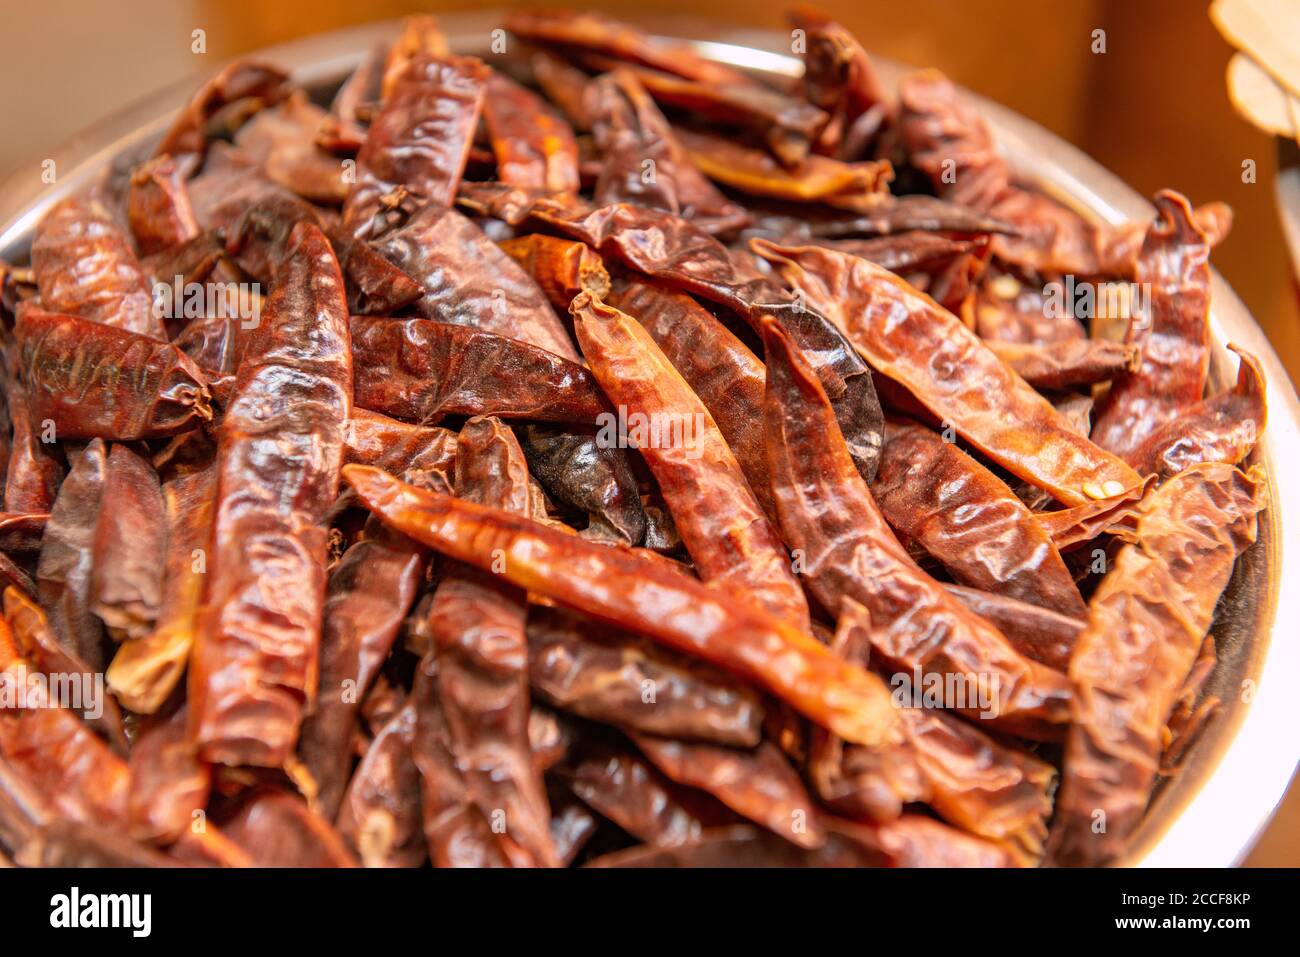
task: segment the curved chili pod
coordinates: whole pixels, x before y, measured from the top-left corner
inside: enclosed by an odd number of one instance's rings
[[[600,441],[594,432],[569,432],[559,428],[528,425],[521,440],[528,462],[530,473],[553,500],[587,515],[591,533],[611,534],[628,545],[641,543],[649,520],[639,496],[638,484],[630,463],[628,451]]]
[[[164,437],[193,428],[212,419],[211,396],[204,377],[192,360],[173,345],[74,316],[23,309],[14,330],[21,347],[32,417],[51,422],[59,439],[98,437],[120,441]]]
[[[167,334],[154,307],[149,281],[133,250],[129,236],[103,202],[93,194],[66,199],[52,207],[37,226],[31,245],[31,260],[39,290],[42,309],[54,313],[65,313],[166,342]]]
[[[1138,475],[1121,460],[1073,432],[1053,406],[1006,366],[961,321],[892,273],[868,261],[819,247],[781,247],[755,238],[753,248],[780,268],[785,278],[806,296],[809,303],[841,327],[874,368],[906,387],[926,407],[999,465],[1045,490],[1067,506],[1116,495],[1141,483]]]
[[[549,832],[549,807],[541,776],[533,762],[529,739],[528,651],[525,630],[528,598],[517,587],[488,571],[458,566],[447,572],[438,585],[428,617],[434,646],[417,678],[416,704],[418,723],[415,758],[422,776],[425,831],[431,858],[438,867],[474,863],[513,866],[555,866],[559,861]],[[460,432],[455,487],[459,496],[527,517],[532,512],[525,459],[516,439],[498,419],[472,418]],[[420,690],[425,682],[436,683],[436,692]],[[436,675],[430,675],[431,661],[436,663]]]
[[[374,118],[357,157],[356,182],[343,204],[343,227],[361,239],[373,235],[373,218],[380,210],[383,197],[401,186],[437,208],[452,203],[480,117],[490,68],[474,57],[434,57],[421,53],[406,62],[385,96],[382,108]]]
[[[210,137],[209,126],[221,112],[235,108],[236,112],[245,115],[284,99],[290,89],[289,78],[276,68],[248,60],[239,60],[228,65],[199,89],[178,116],[155,149],[155,156],[168,155],[205,154]]]
[[[624,750],[608,746],[598,746],[587,750],[573,768],[565,774],[565,779],[575,795],[594,810],[642,842],[659,846],[672,846],[698,839],[707,828],[727,826],[741,819],[710,794],[685,787],[670,780],[650,762],[630,749]]]
[[[655,735],[741,747],[755,747],[760,740],[764,710],[756,692],[726,676],[673,659],[632,636],[588,622],[557,609],[533,608],[528,619],[529,669],[531,688],[545,702],[586,718]]]
[[[185,184],[185,169],[169,156],[160,156],[133,170],[127,208],[131,229],[141,256],[148,257],[184,243],[198,236],[200,231],[190,203]]]
[[[687,218],[711,234],[741,227],[749,220],[744,210],[724,197],[701,173],[669,124],[633,73],[621,68],[593,80],[586,89],[586,108],[601,157],[601,170],[592,194],[597,205],[626,202],[664,210]]]
[[[150,463],[126,445],[114,444],[109,452],[99,516],[93,542],[93,567],[90,592],[91,608],[116,640],[142,638],[153,629],[163,598],[163,566],[158,557],[166,554],[168,533],[162,492],[157,475]]]
[[[594,376],[577,363],[533,345],[469,327],[422,319],[396,319],[355,316],[350,321],[356,371],[355,397],[358,407],[429,426],[448,415],[492,415],[591,424],[609,408]]]
[[[411,754],[416,731],[417,713],[414,704],[407,702],[376,734],[348,784],[336,824],[339,833],[354,850],[364,867],[419,867],[428,857],[421,824],[420,805],[420,776]]]
[[[728,328],[691,297],[653,282],[621,279],[615,283],[609,304],[636,318],[707,408],[735,456],[756,499],[770,520],[776,518],[767,466],[761,415],[766,376],[762,363]]]
[[[770,741],[764,741],[754,750],[733,749],[706,743],[693,743],[630,732],[630,737],[644,755],[671,780],[679,784],[704,790],[740,815],[761,825],[800,847],[814,849],[823,846],[826,840],[814,801],[781,750]]]
[[[578,151],[572,128],[544,100],[501,73],[493,71],[486,80],[483,116],[495,156],[499,179],[507,184],[565,192],[577,192],[580,187],[578,168]]]
[[[631,551],[593,543],[517,516],[411,487],[378,470],[349,464],[343,472],[367,506],[391,526],[459,560],[490,571],[495,563],[506,580],[617,626],[643,633],[665,644],[718,665],[765,688],[849,740],[872,745],[889,738],[895,718],[887,690],[874,676],[836,660],[819,642],[771,616],[739,595],[724,595]]]
[[[76,459],[54,502],[43,539],[36,574],[37,595],[60,644],[96,669],[102,668],[104,659],[102,624],[91,610],[92,578],[94,563],[94,543],[107,473],[108,452],[102,440],[91,441]]]
[[[1239,356],[1238,376],[1234,387],[1194,405],[1151,433],[1127,458],[1141,474],[1155,474],[1165,479],[1200,462],[1223,462],[1235,465],[1246,457],[1262,435],[1267,420],[1266,385],[1262,369],[1256,357],[1229,344],[1229,348]]]
[[[893,111],[868,55],[848,30],[814,10],[802,6],[788,15],[789,22],[804,32],[804,70],[802,85],[806,98],[827,113],[830,119],[819,135],[815,148],[820,152],[846,160],[858,159],[865,151],[867,144]]]
[[[595,377],[628,421],[626,439],[637,448],[655,476],[682,538],[702,578],[725,590],[746,592],[773,614],[805,632],[810,624],[806,600],[777,534],[758,505],[737,462],[704,405],[638,322],[583,292],[571,304],[576,335]]]
[[[825,239],[816,241],[816,245],[821,245],[869,260],[891,271],[905,276],[911,272],[941,266],[972,250],[976,244],[970,241],[953,239],[944,235],[916,230],[912,230],[866,239]]]
[[[1137,262],[1136,281],[1150,290],[1149,301],[1130,321],[1125,342],[1140,347],[1140,362],[1135,371],[1117,378],[1099,405],[1092,435],[1097,444],[1121,456],[1133,452],[1150,433],[1201,401],[1209,373],[1210,245],[1186,198],[1167,189],[1156,195],[1157,218],[1148,231]]]
[[[889,524],[920,544],[962,583],[1049,608],[1068,615],[1081,616],[1086,608],[1071,575],[1048,534],[1040,527],[1033,514],[1002,481],[956,446],[918,425],[890,424],[880,468],[870,487],[872,495]]]
[[[304,704],[314,695],[327,555],[327,516],[336,496],[344,430],[351,409],[352,363],[342,277],[324,234],[306,222],[295,227],[269,302],[241,363],[234,396],[223,421],[218,452],[218,488],[203,612],[188,681],[192,731],[203,757],[211,762],[279,767],[292,753]]]
[[[319,662],[319,681],[312,710],[304,719],[299,736],[298,753],[316,785],[315,808],[331,821],[337,817],[351,769],[351,744],[360,704],[389,653],[422,583],[428,558],[422,546],[384,527],[367,525],[364,538],[351,546],[330,571],[324,603]]]
[[[1074,339],[1040,345],[987,341],[989,349],[1030,385],[1039,390],[1061,390],[1110,380],[1136,368],[1140,352],[1135,346],[1098,339]]]
[[[933,675],[964,675],[966,681],[984,681],[997,700],[991,708],[960,708],[999,727],[1036,739],[1055,739],[1068,716],[1068,687],[1063,676],[1021,656],[995,628],[969,612],[915,565],[893,535],[842,444],[825,393],[787,337],[771,323],[764,328],[768,382],[765,416],[773,487],[785,540],[800,558],[803,573],[824,608],[839,608],[846,597],[855,599],[870,611],[876,627],[871,630],[876,649],[893,667]]]
[[[565,310],[580,291],[588,290],[601,297],[608,296],[610,288],[610,278],[600,257],[584,243],[534,233],[500,242],[499,247],[525,270],[543,291],[552,305]]]
[[[215,467],[209,466],[175,477],[162,485],[167,531],[162,597],[154,628],[149,634],[121,644],[104,675],[110,690],[131,710],[141,714],[153,714],[160,710],[180,681],[193,644],[201,594],[207,568],[206,557],[213,512],[216,475]]]
[[[446,323],[475,327],[483,331],[524,341],[568,359],[577,360],[578,354],[567,331],[534,281],[471,222],[453,210],[427,204],[402,228],[386,236],[377,247],[378,251],[423,286],[423,296],[413,305],[421,317]]]
[[[1101,865],[1119,857],[1145,812],[1164,742],[1164,728],[1199,653],[1218,600],[1231,575],[1236,558],[1256,539],[1257,515],[1264,507],[1265,486],[1258,471],[1245,474],[1225,463],[1207,463],[1192,467],[1168,480],[1140,504],[1135,543],[1123,547],[1089,603],[1088,624],[1078,638],[1069,668],[1074,690],[1063,777],[1049,850],[1052,861],[1062,865]],[[1099,811],[1104,815],[1104,831],[1094,826]]]

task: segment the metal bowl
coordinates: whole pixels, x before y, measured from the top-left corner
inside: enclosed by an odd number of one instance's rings
[[[1275,810],[1300,759],[1300,740],[1292,732],[1295,710],[1291,689],[1300,690],[1300,649],[1295,622],[1300,621],[1300,485],[1286,483],[1284,475],[1300,475],[1300,404],[1285,370],[1258,325],[1226,282],[1215,272],[1213,279],[1211,383],[1217,391],[1232,381],[1235,361],[1224,347],[1231,341],[1259,357],[1268,379],[1269,423],[1254,459],[1265,464],[1269,478],[1269,504],[1259,523],[1259,542],[1242,556],[1218,609],[1214,629],[1220,658],[1210,688],[1225,704],[1188,753],[1183,771],[1158,789],[1128,860],[1142,866],[1225,866],[1239,863]],[[0,185],[0,259],[24,262],[34,225],[53,202],[93,184],[117,157],[136,155],[157,139],[200,80],[171,86],[94,125],[56,151],[57,184],[42,184],[39,162]],[[1154,208],[1125,184],[1074,147],[1013,112],[972,94],[1016,172],[1094,219],[1109,223],[1151,218]],[[321,35],[260,51],[259,57],[292,71],[296,80],[314,93],[326,96],[377,42],[393,38],[399,24],[387,21]],[[802,69],[783,34],[688,21],[658,21],[649,26],[653,33],[687,41],[703,56],[773,77],[797,77]],[[501,26],[501,15],[474,13],[440,17],[455,51],[490,58],[491,31]],[[891,86],[906,68],[878,60],[881,77]]]

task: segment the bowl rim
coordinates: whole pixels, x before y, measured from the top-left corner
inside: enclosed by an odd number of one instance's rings
[[[1211,313],[1212,367],[1220,384],[1235,361],[1225,349],[1230,341],[1258,356],[1267,377],[1268,424],[1256,453],[1269,475],[1268,535],[1255,548],[1266,547],[1267,587],[1259,607],[1255,641],[1265,638],[1228,729],[1219,731],[1213,754],[1203,756],[1200,784],[1158,815],[1149,812],[1126,863],[1147,867],[1231,866],[1240,862],[1274,813],[1300,761],[1300,741],[1284,733],[1295,719],[1290,690],[1300,686],[1300,646],[1293,623],[1300,621],[1300,483],[1288,484],[1274,477],[1300,473],[1300,400],[1282,363],[1244,304],[1217,271],[1212,271]],[[211,69],[168,85],[87,127],[51,153],[58,181],[44,184],[37,159],[0,182],[0,259],[8,259],[24,248],[37,221],[53,203],[92,184],[115,158],[159,135],[195,88],[223,64],[215,62]],[[987,121],[1016,174],[1051,185],[1054,193],[1107,224],[1152,217],[1152,205],[1084,152],[1034,122],[977,94],[963,90]],[[657,39],[683,41],[709,59],[776,76],[796,78],[803,68],[789,51],[789,37],[773,30],[730,25],[695,17],[633,17]],[[297,81],[308,87],[338,80],[380,42],[391,39],[400,28],[400,20],[382,20],[313,35],[246,54],[289,70]],[[482,53],[505,18],[503,12],[438,13],[453,49]],[[891,87],[910,68],[873,56],[883,80]]]

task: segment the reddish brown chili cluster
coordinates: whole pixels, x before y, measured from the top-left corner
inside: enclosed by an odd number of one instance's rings
[[[523,13],[508,17],[509,43],[483,59],[453,55],[433,20],[419,17],[365,59],[324,106],[274,67],[241,60],[204,85],[156,147],[85,195],[58,201],[37,226],[28,266],[3,265],[0,569],[0,856],[24,864],[379,866],[988,866],[1114,863],[1130,850],[1154,786],[1215,706],[1201,691],[1214,666],[1213,613],[1267,499],[1260,467],[1240,470],[1266,423],[1260,365],[1242,351],[1235,387],[1208,397],[1210,250],[1231,222],[1226,209],[1160,193],[1153,222],[1101,227],[1013,177],[982,118],[934,71],[882,88],[862,47],[839,25],[802,10],[804,79],[783,88],[594,14]],[[1053,309],[1060,288],[1118,284],[1120,310]],[[900,167],[918,193],[891,190]]]

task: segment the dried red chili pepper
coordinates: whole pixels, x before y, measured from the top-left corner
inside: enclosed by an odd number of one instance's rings
[[[169,156],[160,156],[138,167],[132,174],[127,210],[132,232],[141,256],[148,257],[184,243],[198,236],[200,231],[191,206],[185,184],[186,169]]]
[[[1002,481],[952,443],[919,425],[890,423],[878,474],[871,484],[871,494],[888,523],[921,545],[961,583],[1046,607],[1068,615],[1081,616],[1086,608],[1070,573],[1052,541],[1031,512]]]
[[[198,759],[193,742],[186,733],[187,717],[183,708],[178,708],[170,716],[153,718],[141,729],[134,742],[129,760],[130,778],[127,806],[130,832],[136,839],[157,844],[171,844],[187,834],[202,830],[207,826],[205,818],[211,783],[211,768]]]
[[[1125,341],[1140,348],[1140,363],[1134,371],[1116,378],[1107,396],[1099,403],[1093,437],[1100,446],[1122,456],[1131,453],[1150,433],[1202,400],[1209,368],[1210,247],[1204,231],[1198,226],[1187,198],[1165,190],[1156,196],[1157,218],[1149,230],[1137,262],[1135,280],[1150,290],[1149,302],[1131,319]]]
[[[163,484],[162,489],[167,526],[162,598],[153,630],[149,634],[121,644],[104,675],[114,695],[137,714],[157,713],[180,681],[194,641],[203,585],[206,579],[207,559],[215,495],[216,467],[210,466],[181,474]]]
[[[609,407],[594,377],[577,363],[527,343],[464,326],[421,319],[396,319],[356,316],[350,322],[356,369],[355,396],[358,407],[429,426],[448,415],[494,414],[503,416],[591,424]]]
[[[564,60],[544,50],[539,50],[532,55],[530,61],[533,77],[550,102],[561,110],[575,130],[586,132],[591,129],[592,121],[585,102],[586,89],[589,79],[587,75]]]
[[[1097,865],[1117,859],[1143,815],[1157,769],[1167,720],[1199,653],[1219,597],[1231,575],[1236,557],[1256,539],[1257,515],[1264,507],[1265,487],[1258,472],[1245,474],[1225,463],[1205,463],[1174,476],[1140,503],[1135,543],[1123,547],[1090,601],[1088,623],[1078,638],[1069,666],[1074,690],[1063,777],[1048,855],[1056,864]],[[1104,814],[1105,830],[1094,827],[1098,812]]]
[[[1060,672],[1066,671],[1075,639],[1084,624],[1082,619],[1069,617],[1042,607],[997,594],[957,585],[945,584],[944,588],[970,610],[996,627],[1019,653]]]
[[[131,246],[131,240],[102,200],[93,194],[65,199],[50,209],[37,226],[31,249],[32,265],[38,285],[42,309],[54,313],[66,313],[166,342],[167,336],[159,317],[155,314],[150,286]]]
[[[578,151],[572,128],[543,99],[495,70],[487,77],[483,113],[483,119],[490,137],[500,180],[511,185],[575,193],[579,190]]]
[[[531,475],[554,501],[587,517],[589,522],[583,533],[588,537],[610,538],[631,546],[642,542],[649,521],[640,498],[628,451],[600,441],[594,431],[570,432],[562,428],[530,425],[526,427],[521,440]]]
[[[1037,485],[1068,506],[1115,495],[1140,484],[1138,475],[1122,461],[1072,431],[1054,408],[1005,365],[956,318],[885,269],[862,259],[819,247],[781,247],[756,239],[752,244],[761,255],[778,265],[786,279],[807,296],[808,302],[841,327],[877,370],[902,384],[931,411],[998,464]]]
[[[492,864],[503,866],[553,866],[559,862],[549,832],[549,808],[542,780],[533,763],[529,743],[528,652],[525,634],[526,594],[490,571],[456,566],[442,575],[428,616],[434,646],[417,675],[415,699],[418,716],[414,757],[422,777],[424,825],[431,858],[437,866]],[[458,438],[456,494],[472,502],[492,505],[526,517],[531,511],[526,462],[516,439],[499,420],[478,417],[468,422]]]
[[[114,444],[109,453],[92,553],[93,567],[90,591],[90,608],[102,621],[115,640],[143,638],[153,629],[163,598],[163,566],[158,559],[166,553],[168,529],[165,518],[163,494],[157,476],[149,462],[125,444]]]
[[[741,747],[755,747],[759,742],[764,711],[756,693],[726,676],[676,659],[629,635],[555,609],[534,608],[528,619],[529,669],[531,688],[543,701],[586,718],[655,735]]]
[[[223,111],[245,116],[285,98],[290,89],[288,77],[278,69],[248,60],[240,60],[228,65],[198,90],[156,147],[154,156],[169,155],[177,157],[187,154],[204,155],[210,138],[209,129]]]
[[[211,398],[204,376],[185,354],[170,344],[77,317],[24,308],[14,329],[21,348],[31,414],[36,420],[48,420],[59,439],[99,437],[121,441],[163,437],[187,430],[212,419]]]
[[[316,134],[327,115],[324,110],[310,102],[302,91],[295,91],[273,108],[264,110],[241,128],[235,138],[235,144],[261,165],[268,179],[315,203],[337,205],[345,200],[351,188],[343,164],[317,145]]]
[[[267,789],[255,789],[247,792],[238,799],[233,807],[220,816],[219,824],[225,837],[249,855],[256,866],[296,867],[357,867],[357,863],[346,843],[329,823],[311,810],[297,797],[286,792]]]
[[[694,224],[710,233],[724,232],[744,226],[748,218],[742,209],[725,198],[701,173],[698,162],[684,150],[675,133],[636,77],[622,68],[593,80],[586,89],[586,106],[601,159],[600,172],[592,194],[597,205],[625,202],[662,210],[690,219]]]
[[[399,474],[409,469],[441,470],[449,476],[453,474],[456,445],[456,433],[440,427],[411,425],[364,409],[354,408],[345,433],[345,461],[376,466]]]
[[[414,704],[407,702],[376,734],[347,786],[337,821],[338,832],[353,849],[365,867],[419,867],[428,857],[421,824],[420,805],[420,776],[411,754],[416,731],[417,713]]]
[[[1067,716],[1068,690],[1064,677],[1020,656],[997,630],[965,609],[914,564],[893,535],[839,439],[832,412],[823,390],[787,337],[773,325],[765,327],[768,385],[765,411],[770,470],[784,538],[800,558],[803,574],[823,607],[838,610],[845,596],[864,604],[878,624],[871,634],[882,657],[896,668],[934,675],[964,675],[967,681],[984,680],[989,687],[996,681],[996,707],[960,709],[1027,737],[1055,739]]]
[[[610,278],[600,257],[586,244],[540,234],[531,234],[499,242],[499,247],[525,270],[543,291],[553,305],[566,310],[574,297],[581,291],[588,290],[600,297],[608,296],[610,288]]]
[[[579,357],[570,337],[535,282],[472,223],[457,212],[428,203],[402,228],[385,236],[376,249],[423,286],[423,296],[414,305],[420,316],[445,323],[477,327],[483,331],[524,341],[573,361]]]
[[[327,529],[323,522],[336,494],[344,428],[351,409],[352,363],[342,277],[324,234],[308,223],[296,225],[266,310],[241,362],[234,398],[226,412],[219,444],[218,484],[209,568],[198,641],[191,659],[189,681],[191,730],[206,761],[280,767],[292,752],[303,707],[314,693],[324,589]],[[280,584],[273,592],[256,586],[268,574]]]
[[[818,152],[850,161],[861,157],[872,139],[893,112],[869,57],[858,42],[845,28],[811,8],[801,6],[787,16],[791,24],[803,32],[804,50],[803,92],[808,100],[828,114],[830,119],[821,132],[814,147]]]
[[[478,59],[467,57],[433,57],[421,52],[403,64],[390,84],[386,75],[387,92],[381,109],[374,118],[356,160],[356,182],[344,202],[343,227],[358,238],[375,235],[373,219],[385,195],[402,186],[436,207],[452,203],[482,109],[489,69]]]
[[[1236,464],[1245,458],[1261,437],[1267,421],[1266,385],[1262,369],[1257,359],[1249,353],[1230,345],[1230,349],[1239,356],[1238,376],[1233,388],[1207,398],[1151,432],[1141,444],[1128,455],[1128,459],[1141,474],[1155,473],[1163,479],[1201,462],[1221,462]]]
[[[3,375],[8,411],[13,428],[5,477],[4,507],[11,512],[50,512],[65,471],[54,444],[45,442],[44,437],[54,438],[42,422],[33,422],[26,390],[16,382],[12,372],[6,369]]]
[[[1040,391],[1068,389],[1110,380],[1136,369],[1140,351],[1134,346],[1097,339],[1073,339],[1039,345],[989,341],[988,348],[1029,384]]]
[[[576,334],[593,373],[613,402],[625,410],[629,421],[636,415],[648,423],[639,431],[634,423],[626,439],[636,446],[654,474],[686,546],[702,578],[723,589],[746,592],[773,614],[802,630],[808,630],[808,606],[779,539],[754,498],[736,460],[704,406],[646,331],[631,318],[582,292],[571,304]],[[662,436],[653,431],[655,421],[662,422]]]
[[[605,621],[647,635],[667,645],[708,660],[771,691],[847,739],[871,745],[889,737],[894,718],[886,690],[873,676],[835,660],[820,643],[772,617],[740,596],[722,594],[633,552],[596,544],[502,512],[406,486],[382,472],[362,466],[345,466],[345,475],[367,506],[392,526],[461,561],[491,570],[499,548],[503,578]]]

